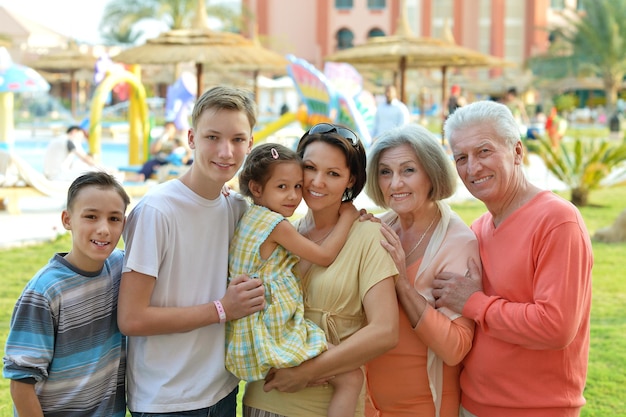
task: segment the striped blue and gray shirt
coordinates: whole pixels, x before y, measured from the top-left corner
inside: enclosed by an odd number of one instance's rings
[[[5,378],[33,384],[46,417],[101,416],[125,416],[125,352],[126,342],[117,325],[117,301],[124,253],[120,250],[114,250],[99,273],[90,273],[79,270],[68,263],[61,254],[57,254],[29,281],[18,300],[14,309],[5,351],[3,374]]]

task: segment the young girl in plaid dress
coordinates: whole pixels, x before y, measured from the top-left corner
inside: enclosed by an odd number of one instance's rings
[[[274,143],[264,143],[253,148],[239,176],[240,193],[252,199],[252,204],[239,222],[230,246],[229,265],[229,277],[245,274],[262,278],[266,293],[266,308],[260,312],[226,323],[226,367],[234,375],[246,381],[260,380],[271,376],[271,369],[293,367],[324,352],[328,346],[323,330],[304,317],[304,304],[301,285],[296,266],[299,258],[323,266],[330,265],[341,250],[358,212],[351,202],[342,204],[339,222],[317,243],[300,234],[287,218],[292,216],[302,199],[303,165],[295,151]],[[330,417],[354,415],[356,404],[362,384],[362,372],[357,370],[336,376],[328,381],[335,390],[328,412]]]

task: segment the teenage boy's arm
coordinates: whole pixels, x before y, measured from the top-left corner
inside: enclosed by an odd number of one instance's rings
[[[30,384],[14,380],[10,380],[10,393],[18,416],[37,417],[43,417],[43,412],[34,388],[34,384]]]
[[[158,307],[150,305],[151,296],[156,283],[156,278],[134,271],[123,273],[120,287],[118,305],[118,324],[122,333],[129,336],[143,336],[186,332],[202,327],[221,322],[214,302],[186,307]],[[261,280],[250,278],[246,276],[238,276],[233,279],[228,287],[225,296],[220,300],[224,308],[227,320],[234,320],[264,309],[264,289]]]

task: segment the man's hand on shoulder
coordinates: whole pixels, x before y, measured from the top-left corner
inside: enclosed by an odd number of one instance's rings
[[[465,275],[460,275],[448,272],[442,272],[437,275],[433,282],[433,289],[432,294],[435,299],[435,303],[436,307],[446,307],[460,314],[461,314],[464,306],[471,295],[476,292],[482,291],[482,278],[480,269],[474,260],[470,259],[468,263],[468,270]]]

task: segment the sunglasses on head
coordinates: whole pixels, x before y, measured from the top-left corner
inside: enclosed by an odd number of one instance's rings
[[[308,134],[319,134],[336,133],[346,139],[350,141],[353,146],[355,147],[359,146],[359,140],[355,132],[347,128],[342,127],[327,123],[319,123],[309,129]]]

